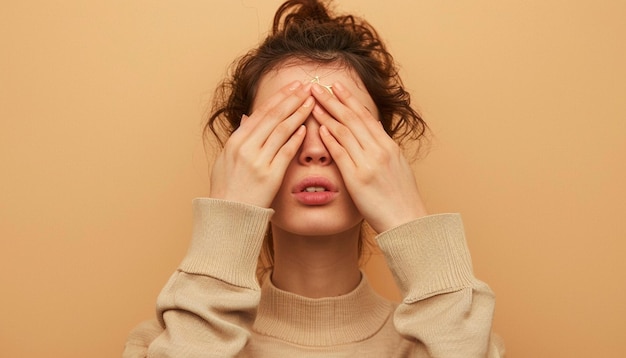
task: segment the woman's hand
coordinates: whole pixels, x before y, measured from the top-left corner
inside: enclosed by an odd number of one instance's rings
[[[381,124],[360,101],[338,82],[332,86],[333,94],[315,83],[312,92],[317,102],[312,112],[317,121],[321,124],[320,135],[342,175],[346,186],[355,204],[368,223],[379,233],[427,214],[419,193],[412,169],[398,146],[384,130]]]
[[[259,106],[249,117],[243,116],[240,126],[229,138],[214,164],[211,177],[210,197],[240,202],[263,207],[269,207],[281,184],[287,167],[297,152],[304,138],[306,129],[302,124],[311,113],[314,102],[309,86],[297,81],[286,86]]]

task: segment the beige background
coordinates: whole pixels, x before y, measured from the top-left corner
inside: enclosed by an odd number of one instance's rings
[[[279,1],[135,1],[4,1],[0,8],[0,357],[119,357],[127,332],[140,321],[153,316],[156,295],[185,252],[190,232],[190,202],[193,197],[207,195],[207,167],[200,137],[201,116],[214,87],[230,61],[261,38]],[[626,224],[626,65],[626,3],[622,1],[588,1],[340,0],[337,7],[364,15],[380,30],[401,65],[405,82],[436,136],[429,156],[416,164],[421,188],[432,212],[462,212],[477,275],[489,283],[498,295],[494,329],[504,337],[510,357],[623,357],[626,352]],[[367,269],[379,289],[391,298],[396,295],[377,256]]]

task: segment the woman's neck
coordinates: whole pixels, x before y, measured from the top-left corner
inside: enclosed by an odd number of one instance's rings
[[[331,297],[342,295],[352,291],[359,283],[361,279],[361,274],[358,263],[359,259],[358,245],[360,233],[360,225],[341,233],[330,236],[305,236],[292,234],[273,226],[272,229],[274,249],[274,267],[271,279],[276,288],[303,296],[312,298]]]

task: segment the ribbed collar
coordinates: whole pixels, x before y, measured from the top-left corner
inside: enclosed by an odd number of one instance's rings
[[[392,304],[377,294],[368,283],[363,274],[359,285],[351,292],[345,295],[335,297],[312,299],[281,290],[274,286],[268,276],[263,284],[261,299],[253,329],[260,334],[270,336],[296,344],[308,346],[327,346],[362,341],[374,335],[381,328],[392,313]]]

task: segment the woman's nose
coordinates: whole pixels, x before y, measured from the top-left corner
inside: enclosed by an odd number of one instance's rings
[[[306,129],[306,133],[298,155],[298,161],[304,165],[310,165],[314,164],[321,165],[327,165],[331,163],[332,159],[320,136],[319,130],[320,126],[318,122],[313,117],[309,117],[304,123]]]

